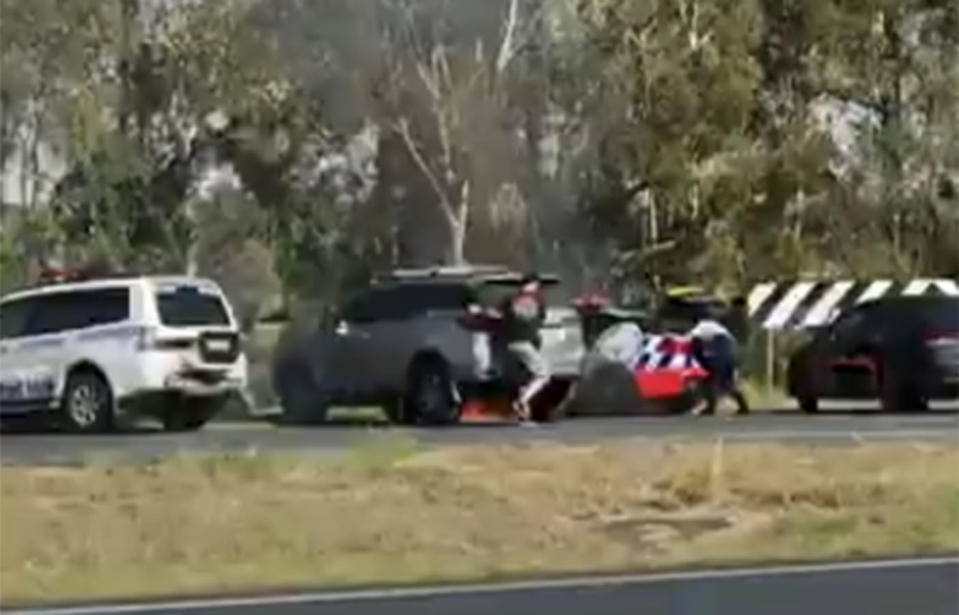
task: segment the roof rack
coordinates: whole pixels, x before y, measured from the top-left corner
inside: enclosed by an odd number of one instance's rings
[[[142,273],[102,269],[97,266],[83,266],[74,268],[64,267],[47,267],[41,271],[36,285],[49,285],[105,279],[119,279],[140,277]]]
[[[461,266],[441,266],[422,268],[408,268],[398,269],[376,276],[380,280],[394,280],[434,278],[464,278],[487,275],[508,274],[512,272],[508,267],[497,265],[463,265]]]

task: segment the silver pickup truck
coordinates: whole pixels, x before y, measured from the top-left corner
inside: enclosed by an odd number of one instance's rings
[[[497,306],[504,298],[518,289],[523,275],[497,266],[394,271],[353,296],[342,308],[331,326],[317,326],[298,335],[296,339],[281,345],[274,362],[274,384],[281,402],[284,422],[307,423],[324,421],[329,405],[374,404],[383,407],[393,422],[439,424],[457,422],[464,397],[503,381],[505,373],[490,333],[477,323],[477,314],[485,307]],[[580,322],[576,311],[561,301],[550,298],[558,294],[559,280],[554,277],[542,276],[547,296],[547,315],[542,332],[542,350],[555,380],[575,380],[584,351]]]

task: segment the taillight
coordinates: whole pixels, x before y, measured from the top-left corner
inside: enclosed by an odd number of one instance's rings
[[[932,330],[923,332],[922,338],[925,343],[930,344],[950,343],[959,342],[959,331],[939,331]]]
[[[141,352],[155,349],[156,343],[156,329],[152,327],[144,327],[140,328],[136,342],[136,350]]]
[[[151,327],[144,327],[140,329],[136,345],[137,351],[176,350],[182,350],[189,349],[194,346],[195,340],[191,337],[178,337],[162,338],[158,337],[156,328]]]

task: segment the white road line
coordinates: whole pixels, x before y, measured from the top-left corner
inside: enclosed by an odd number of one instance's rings
[[[848,572],[862,570],[906,569],[953,564],[959,565],[959,556],[936,557],[762,567],[637,574],[628,574],[467,585],[330,592],[295,593],[236,598],[220,598],[170,601],[145,604],[130,604],[30,609],[3,611],[9,615],[106,615],[168,611],[186,611],[315,603],[319,604],[353,601],[372,601],[529,591],[549,589],[569,589],[701,580],[728,580],[754,576],[763,577],[818,573]]]
[[[718,432],[708,435],[735,440],[751,439],[772,440],[805,439],[827,438],[850,439],[858,441],[872,439],[922,439],[942,437],[959,438],[959,431],[954,431],[922,429],[887,431],[879,429],[874,431],[861,429],[855,432],[847,430],[839,430],[835,431],[821,430],[760,431],[752,432],[745,431],[737,432]],[[696,434],[688,434],[694,437]]]

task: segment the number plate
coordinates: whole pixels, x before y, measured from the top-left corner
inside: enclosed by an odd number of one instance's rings
[[[206,340],[206,349],[211,352],[226,353],[231,352],[231,345],[230,341],[226,340]]]

